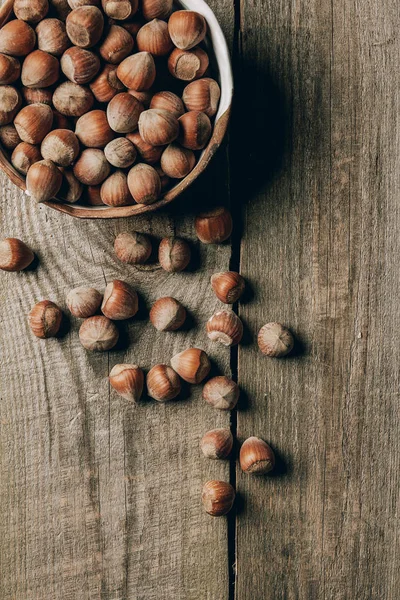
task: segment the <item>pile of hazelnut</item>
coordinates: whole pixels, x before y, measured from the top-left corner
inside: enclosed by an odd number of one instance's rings
[[[109,0],[15,0],[13,9],[15,17],[0,29],[0,143],[10,154],[10,160],[15,169],[26,177],[27,193],[41,203],[55,197],[69,203],[83,202],[92,205],[124,206],[137,203],[147,205],[156,202],[169,185],[184,178],[191,172],[212,134],[212,118],[216,115],[220,98],[220,88],[217,82],[208,76],[209,56],[201,45],[205,40],[207,25],[203,16],[193,11],[180,10],[173,12],[172,0],[140,0]]]

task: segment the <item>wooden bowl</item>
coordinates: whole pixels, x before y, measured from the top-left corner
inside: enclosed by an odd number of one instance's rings
[[[181,6],[186,9],[197,11],[205,17],[209,28],[208,41],[211,46],[215,61],[215,67],[218,72],[218,77],[221,88],[221,96],[219,108],[215,119],[213,133],[209,143],[202,153],[200,159],[191,173],[172,188],[165,192],[158,201],[150,205],[142,205],[138,204],[121,207],[86,206],[50,201],[43,203],[56,210],[80,218],[98,219],[127,217],[154,211],[170,203],[189,187],[205,169],[221,144],[227,130],[230,115],[233,92],[233,79],[229,52],[225,38],[220,26],[213,12],[204,0],[180,0]],[[26,191],[25,177],[15,170],[2,148],[0,146],[0,168],[6,173],[10,180],[22,190]],[[6,0],[0,9],[0,28],[7,22],[11,14],[14,0]]]

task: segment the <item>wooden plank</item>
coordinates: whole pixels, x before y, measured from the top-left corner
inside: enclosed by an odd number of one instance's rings
[[[397,0],[369,0],[360,4],[345,0],[262,1],[242,2],[241,29],[244,97],[239,112],[251,115],[251,130],[240,146],[252,151],[253,169],[238,190],[241,203],[246,202],[241,272],[250,280],[255,299],[240,310],[253,338],[265,322],[276,320],[288,324],[298,336],[298,350],[292,358],[277,360],[263,358],[254,345],[240,347],[238,376],[249,403],[238,414],[238,433],[241,440],[256,434],[270,442],[279,454],[277,475],[258,479],[238,473],[238,490],[244,501],[237,523],[237,600],[397,599],[400,587],[399,541],[399,377],[400,355],[397,333],[400,325],[398,259],[400,253],[399,170],[399,16]]]

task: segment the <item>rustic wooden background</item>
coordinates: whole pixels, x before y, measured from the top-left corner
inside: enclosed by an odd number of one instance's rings
[[[78,221],[35,205],[2,176],[0,234],[22,238],[38,253],[38,268],[22,274],[0,275],[0,596],[2,600],[225,600],[319,600],[398,600],[400,587],[399,528],[399,344],[400,168],[399,161],[400,7],[397,0],[211,0],[232,48],[237,90],[230,145],[222,151],[206,175],[171,211],[140,219],[99,223]],[[106,374],[118,362],[137,362],[146,369],[192,343],[211,351],[215,372],[236,372],[243,392],[238,411],[232,415],[231,426],[241,440],[254,433],[268,440],[278,453],[278,466],[274,477],[246,477],[232,465],[204,460],[198,450],[199,438],[210,428],[229,425],[230,418],[203,405],[200,388],[165,406],[146,401],[134,408],[123,402],[109,387]],[[88,283],[101,287],[118,276],[135,284],[142,298],[141,317],[127,326],[119,350],[103,357],[86,354],[77,339],[78,321],[72,320],[62,339],[43,342],[32,338],[25,319],[33,303],[47,297],[65,307],[65,294],[71,287]],[[139,269],[124,267],[113,258],[112,243],[117,232],[134,228],[159,237],[176,232],[191,241],[195,257],[191,273],[167,275],[155,265]],[[246,324],[246,337],[237,354],[210,347],[204,334],[204,322],[218,305],[209,287],[209,275],[239,265],[251,288],[239,310]],[[232,204],[236,227],[231,246],[205,247],[195,242],[192,213],[206,202]],[[172,293],[190,308],[192,328],[179,334],[156,334],[146,320],[146,311],[155,297]],[[281,361],[264,359],[253,344],[258,327],[270,320],[284,321],[297,333],[297,345],[293,357]],[[203,513],[200,503],[201,484],[209,478],[231,479],[239,490],[236,511],[229,519],[212,519]]]

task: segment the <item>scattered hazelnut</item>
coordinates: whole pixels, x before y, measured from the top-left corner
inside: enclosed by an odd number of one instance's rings
[[[68,15],[66,21],[66,30],[69,38],[74,45],[83,48],[89,48],[95,46],[99,41],[102,35],[104,27],[104,20],[102,12],[95,6],[82,6],[73,10]]]
[[[162,153],[165,148],[158,146],[154,146],[144,141],[139,132],[134,132],[127,135],[127,139],[133,143],[139,155],[142,162],[153,165],[157,163],[161,158]]]
[[[11,86],[0,86],[0,126],[10,124],[20,108],[22,101],[21,96],[18,90]]]
[[[104,315],[110,319],[115,320],[125,320],[134,316],[138,310],[138,297],[136,291],[131,288],[127,283],[119,280],[114,280],[113,282],[107,285],[101,309]]]
[[[225,428],[218,428],[220,429],[215,429],[208,432],[204,435],[200,443],[200,447],[205,457],[216,460],[219,459],[226,459],[231,453],[233,446],[233,437],[231,431]]]
[[[118,133],[129,133],[137,129],[139,117],[144,109],[143,107],[136,98],[128,93],[118,93],[109,103],[107,109],[107,119],[112,130]]]
[[[116,207],[134,204],[134,201],[130,193],[127,182],[127,177],[122,170],[118,170],[113,173],[103,182],[100,193],[102,201],[105,205]]]
[[[40,103],[46,104],[50,106],[52,105],[53,94],[53,90],[49,88],[32,88],[22,87],[22,94],[27,105],[33,104]]]
[[[131,168],[128,174],[128,185],[130,192],[137,203],[146,205],[151,204],[157,201],[161,192],[161,182],[157,171],[149,165],[142,163],[140,163]]]
[[[177,397],[181,390],[181,382],[176,372],[171,367],[161,364],[153,367],[148,373],[146,382],[147,384],[148,395],[159,402],[164,402],[169,401]]]
[[[283,357],[290,353],[294,346],[294,339],[292,333],[285,327],[281,324],[277,323],[268,323],[262,327],[258,335],[258,344],[262,353],[270,357]]]
[[[22,65],[21,78],[22,85],[29,88],[46,88],[56,83],[59,77],[59,60],[54,56],[41,50],[35,50],[26,57]]]
[[[21,139],[25,142],[32,144],[40,144],[44,138],[51,130],[53,122],[53,114],[52,110],[48,105],[42,104],[32,104],[23,108],[15,117],[14,124]]]
[[[82,183],[89,186],[93,186],[100,185],[108,176],[110,172],[110,166],[102,150],[89,148],[83,151],[74,166],[73,171],[76,178]]]
[[[161,167],[164,173],[168,176],[175,179],[182,179],[188,175],[193,169],[196,163],[196,158],[193,151],[182,147],[175,143],[168,146],[163,153],[161,159]]]
[[[5,24],[0,30],[0,52],[9,55],[16,57],[26,56],[32,52],[35,46],[36,40],[36,36],[34,30],[24,21],[15,19]]]
[[[77,122],[75,132],[81,143],[90,148],[103,148],[116,136],[110,127],[107,118],[106,112],[101,110],[94,110],[81,116]]]
[[[132,18],[136,13],[139,5],[138,0],[102,0],[102,5],[103,9],[107,16],[113,19],[120,20],[124,21],[124,20]]]
[[[117,77],[117,65],[106,64],[100,74],[89,84],[92,92],[97,101],[103,103],[109,102],[116,94],[124,90],[124,86]]]
[[[30,248],[25,243],[18,239],[14,238],[6,238],[0,242],[0,269],[4,271],[13,272],[18,272],[27,268],[34,260],[34,254]]]
[[[232,232],[233,226],[231,214],[225,207],[219,207],[209,211],[198,215],[195,220],[195,226],[196,234],[202,243],[209,244],[221,243],[229,238]]]
[[[80,341],[83,347],[88,350],[102,352],[110,350],[117,344],[119,337],[119,333],[115,323],[104,316],[94,316],[85,320],[80,328],[79,335]]]
[[[206,383],[203,389],[203,399],[211,406],[216,409],[229,411],[234,409],[237,404],[239,398],[240,392],[238,385],[231,379],[225,376],[219,376],[211,379]]]
[[[193,384],[199,384],[210,373],[211,365],[208,356],[204,351],[196,348],[190,348],[172,357],[171,364],[172,367],[184,381]]]
[[[62,185],[62,174],[61,172],[52,161],[43,160],[33,164],[29,169],[26,178],[26,185],[27,191],[38,203],[45,202],[56,196]]]
[[[14,150],[11,157],[11,162],[16,170],[24,175],[26,175],[30,167],[35,163],[39,162],[42,158],[39,147],[25,142],[21,142]]]
[[[178,139],[179,142],[182,146],[191,150],[199,150],[204,148],[210,139],[212,131],[212,126],[209,118],[205,113],[197,111],[191,111],[182,115],[179,119],[180,131]]]
[[[104,150],[105,155],[109,163],[116,168],[124,169],[129,167],[136,161],[137,153],[135,146],[126,138],[116,138],[107,144]]]
[[[202,502],[205,509],[208,514],[215,517],[219,517],[227,514],[232,509],[235,498],[235,491],[231,484],[221,481],[213,480],[208,482],[203,486],[202,497]]]
[[[117,65],[124,59],[131,54],[134,44],[134,40],[127,30],[117,25],[112,25],[109,30],[107,35],[100,46],[99,49],[100,54],[106,62]]]
[[[242,276],[236,272],[228,271],[214,274],[211,278],[211,285],[218,299],[225,304],[233,304],[237,302],[243,294],[245,287],[245,282]]]
[[[32,23],[37,23],[43,20],[47,14],[49,7],[48,0],[14,0],[13,6],[13,10],[15,15],[18,19]]]
[[[5,85],[10,84],[14,82],[19,78],[21,70],[21,65],[17,58],[12,57],[5,54],[0,54],[0,84]]]
[[[205,18],[200,14],[194,11],[184,10],[180,10],[172,14],[169,20],[168,25],[169,33],[174,44],[178,49],[188,50],[199,44],[205,38],[207,30],[207,26]]]
[[[68,169],[61,169],[62,175],[63,177],[61,187],[57,195],[58,198],[66,202],[71,203],[76,203],[82,197],[83,191],[83,186],[75,176],[72,170]]]
[[[185,105],[188,111],[199,111],[203,112],[210,117],[214,116],[217,112],[221,93],[220,88],[217,82],[210,78],[202,78],[194,81],[188,84],[184,90],[182,98]]]
[[[275,456],[273,451],[269,445],[261,439],[256,437],[250,437],[242,444],[240,451],[239,460],[242,471],[252,474],[259,475],[265,474],[271,471],[275,465]]]
[[[150,104],[150,109],[159,109],[166,110],[170,112],[177,118],[184,114],[185,110],[182,100],[175,94],[171,92],[167,91],[163,91],[155,94],[152,98]]]
[[[179,124],[177,119],[170,111],[159,109],[150,109],[141,113],[138,125],[140,134],[144,141],[153,146],[159,146],[166,145],[172,142],[178,137],[179,131]]]
[[[80,149],[78,138],[76,136],[73,132],[67,129],[53,129],[44,139],[41,145],[41,151],[42,157],[46,160],[51,160],[58,165],[64,167],[70,166],[75,161],[78,156]]]
[[[102,302],[102,294],[96,289],[88,287],[78,287],[69,292],[66,299],[67,305],[72,315],[78,318],[87,318],[93,316],[98,310]]]
[[[186,241],[179,238],[164,238],[160,243],[158,256],[161,267],[168,272],[181,272],[187,267],[190,261],[191,255],[190,247]]]
[[[109,375],[109,380],[111,385],[121,397],[131,402],[138,402],[142,396],[144,385],[144,375],[142,370],[137,365],[129,364],[119,364],[114,366]]]
[[[194,48],[191,50],[182,50],[176,47],[170,55],[168,59],[168,69],[172,76],[180,80],[189,82],[202,77],[205,73],[209,65],[209,58],[206,52],[200,48]]]
[[[21,141],[17,131],[14,125],[11,124],[0,127],[0,142],[5,149],[10,150],[14,150]]]
[[[50,18],[42,21],[37,25],[36,30],[38,49],[44,51],[59,57],[68,49],[71,44],[66,32],[65,23],[55,18]]]
[[[44,339],[56,337],[60,329],[62,320],[62,311],[57,305],[50,301],[45,300],[36,304],[32,309],[28,317],[30,327],[34,335],[39,338]]]
[[[173,0],[141,0],[141,7],[143,16],[147,21],[151,21],[153,19],[162,19],[166,20],[170,15],[172,11],[173,5]]]
[[[128,92],[129,93],[135,97],[145,108],[149,108],[153,96],[153,92],[149,91],[138,91],[130,89]]]
[[[152,307],[150,313],[150,321],[157,330],[161,332],[177,331],[184,323],[186,319],[186,310],[180,302],[171,297],[164,297],[157,300]]]
[[[154,83],[156,76],[156,68],[153,57],[149,52],[140,52],[126,58],[126,59],[119,64],[117,71],[117,76],[128,89],[133,89],[139,91],[144,91],[149,89]]]
[[[169,33],[167,24],[164,20],[154,19],[153,20],[144,25],[139,31],[136,38],[137,47],[139,51],[143,51],[151,53],[154,56],[163,56],[167,54],[172,50],[173,46]]]
[[[62,71],[67,78],[74,83],[82,85],[91,82],[100,70],[100,58],[92,51],[74,46],[64,52],[61,58],[61,67]]]
[[[129,233],[120,233],[116,238],[114,244],[114,249],[117,256],[122,262],[129,264],[144,264],[150,257],[152,250],[152,246],[149,236],[136,232]]]
[[[241,341],[243,334],[243,324],[237,315],[233,311],[223,310],[213,315],[208,321],[206,327],[208,338],[214,342],[218,342],[226,346],[231,346],[236,345]]]
[[[79,117],[90,111],[94,103],[93,95],[89,89],[67,80],[55,89],[53,97],[53,104],[57,111],[61,114],[68,117]]]

